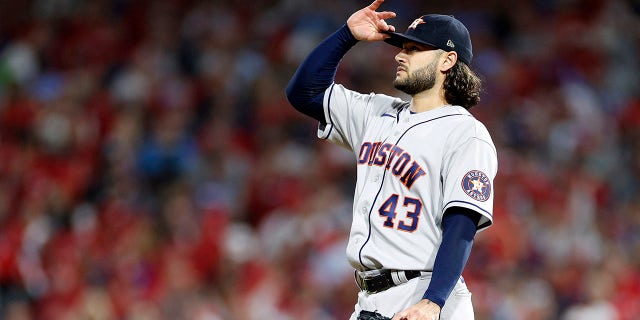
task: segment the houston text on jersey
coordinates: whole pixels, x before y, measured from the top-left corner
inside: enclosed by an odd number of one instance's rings
[[[361,145],[358,161],[358,165],[379,166],[384,166],[385,170],[389,170],[394,176],[398,177],[401,183],[410,189],[414,182],[426,174],[426,173],[418,163],[412,159],[411,155],[401,148],[391,143],[375,142],[366,142]]]

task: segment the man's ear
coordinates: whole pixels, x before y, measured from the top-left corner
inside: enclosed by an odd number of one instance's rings
[[[450,51],[445,53],[443,56],[443,59],[440,66],[440,70],[441,72],[445,72],[452,68],[455,64],[457,61],[457,53],[454,51]]]

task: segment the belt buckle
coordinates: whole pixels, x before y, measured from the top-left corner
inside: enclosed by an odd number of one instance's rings
[[[384,273],[380,270],[375,270],[361,271],[355,270],[355,278],[357,286],[359,287],[361,291],[364,291],[370,294],[381,292],[381,290],[374,290],[367,284],[371,281],[379,277],[384,276]]]
[[[387,283],[391,280],[389,277],[390,275],[388,270],[370,270],[362,272],[357,272],[357,276],[359,277],[361,285],[360,289],[370,294],[378,293],[384,291],[393,286],[393,283]]]
[[[365,291],[368,292],[368,287],[366,283],[365,278],[361,276],[360,271],[356,270],[354,272],[354,279],[357,286],[361,291]]]

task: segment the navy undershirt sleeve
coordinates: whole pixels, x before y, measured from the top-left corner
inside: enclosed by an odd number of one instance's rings
[[[460,207],[451,207],[445,212],[442,223],[443,227],[443,237],[441,245],[437,253],[435,261],[431,280],[428,288],[423,296],[424,299],[428,299],[437,304],[442,308],[462,273],[470,254],[480,215],[472,210]]]
[[[323,124],[326,124],[323,105],[324,93],[327,88],[333,83],[339,62],[350,48],[351,48],[358,42],[345,24],[322,42],[307,56],[291,79],[286,89],[286,97],[295,109],[319,121]]]

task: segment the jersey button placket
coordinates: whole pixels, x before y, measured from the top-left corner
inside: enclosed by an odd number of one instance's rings
[[[367,214],[369,210],[369,206],[371,204],[367,201],[363,201],[360,210],[361,214],[365,215],[366,214]]]

